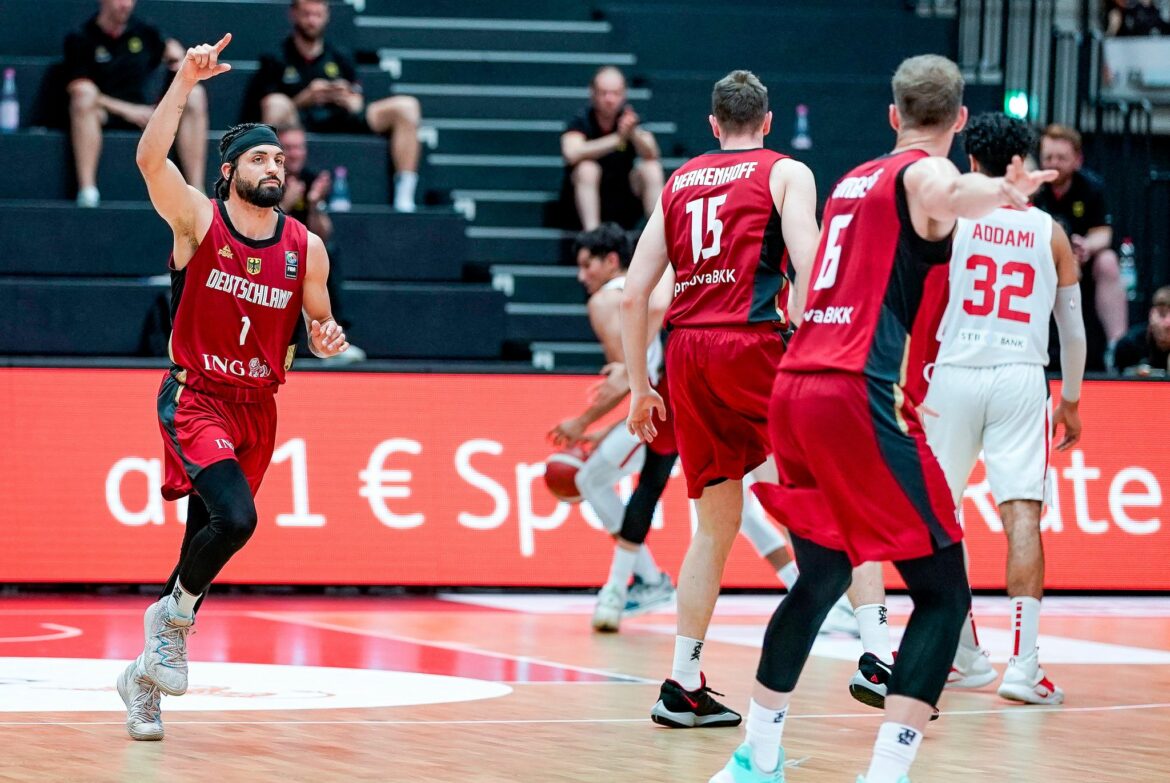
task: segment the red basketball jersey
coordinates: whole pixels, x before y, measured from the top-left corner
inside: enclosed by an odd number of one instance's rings
[[[711,151],[694,158],[675,171],[664,187],[662,200],[668,255],[675,272],[674,298],[665,320],[669,327],[720,327],[774,321],[784,323],[785,317],[778,309],[777,298],[785,281],[787,254],[781,231],[781,217],[775,208],[768,183],[773,165],[787,156],[765,149]]]
[[[920,238],[912,227],[903,179],[906,168],[929,155],[919,149],[888,155],[855,168],[837,183],[826,203],[820,244],[814,265],[803,320],[780,365],[783,370],[797,372],[832,370],[866,374],[876,379],[905,385],[912,336],[927,333],[917,319],[941,314],[939,297],[945,297],[945,286],[926,286],[926,277],[933,267],[949,262],[950,239],[932,242]]]
[[[245,394],[249,391],[275,391],[291,361],[294,330],[301,315],[308,232],[301,222],[280,213],[273,237],[254,241],[239,234],[231,224],[224,204],[216,199],[213,203],[213,221],[188,266],[173,275],[171,359],[185,375],[181,380],[194,389],[223,396],[224,387]]]

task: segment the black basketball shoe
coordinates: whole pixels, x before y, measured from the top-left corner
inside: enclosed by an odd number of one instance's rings
[[[701,673],[701,687],[693,691],[687,691],[675,681],[668,679],[663,682],[660,691],[660,699],[652,709],[651,718],[654,723],[672,728],[720,727],[737,727],[742,721],[741,715],[712,698],[711,694],[723,696],[707,687],[705,676]]]
[[[851,695],[859,702],[878,709],[884,709],[889,680],[892,674],[891,666],[881,661],[875,654],[865,652],[859,660],[858,669],[850,680],[849,689]],[[939,712],[936,706],[932,711],[931,721],[938,719]]]

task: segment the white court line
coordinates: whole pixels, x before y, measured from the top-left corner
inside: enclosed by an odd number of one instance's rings
[[[528,719],[438,720],[388,720],[366,719],[310,720],[181,720],[167,718],[168,725],[321,725],[366,725],[370,726],[439,725],[514,725],[549,724],[623,724],[648,722],[646,715],[634,718]],[[1147,704],[1117,705],[1090,707],[1036,706],[1013,706],[988,710],[966,710],[942,711],[941,716],[954,717],[1011,713],[1021,715],[1040,713],[1074,713],[1161,709],[1170,708],[1170,703],[1151,703]],[[123,726],[125,721],[0,721],[0,726],[81,726],[100,725]],[[882,719],[885,715],[880,709],[863,713],[809,714],[789,714],[787,720],[816,719]]]
[[[644,684],[657,684],[658,681],[604,670],[561,663],[535,657],[496,652],[482,649],[469,644],[431,640],[405,636],[385,631],[357,628],[302,618],[285,617],[278,614],[265,612],[247,612],[248,616],[280,623],[297,625],[344,633],[469,653],[490,657],[569,670]]]
[[[54,633],[20,637],[0,637],[0,643],[11,642],[28,642],[58,640],[66,639],[81,636],[83,632],[78,628],[50,623],[39,623],[42,628],[54,631]]]

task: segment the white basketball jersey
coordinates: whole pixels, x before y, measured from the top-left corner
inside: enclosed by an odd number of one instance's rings
[[[1048,364],[1049,321],[1056,297],[1057,275],[1051,249],[1052,217],[1036,208],[1019,210],[1003,207],[979,220],[958,219],[949,270],[950,295],[938,334],[940,346],[936,364],[982,367],[1015,363]]]
[[[661,377],[661,372],[664,362],[664,354],[661,339],[653,339],[648,347],[647,352],[646,365],[651,386],[657,386]],[[624,290],[625,275],[608,280],[599,290]]]

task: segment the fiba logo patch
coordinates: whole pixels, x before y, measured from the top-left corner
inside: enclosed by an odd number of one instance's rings
[[[287,279],[297,279],[299,263],[299,257],[297,251],[285,251],[285,260],[286,264],[285,275]]]

